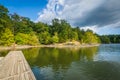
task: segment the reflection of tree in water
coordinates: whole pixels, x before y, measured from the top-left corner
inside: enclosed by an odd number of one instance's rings
[[[39,48],[31,48],[29,49],[24,49],[22,50],[26,59],[30,65],[31,66],[37,65],[33,63],[35,62],[37,57],[39,53]]]
[[[82,48],[78,49],[70,48],[60,48],[62,49],[54,48],[35,48],[23,50],[25,56],[31,66],[35,65],[36,66],[42,67],[47,66],[51,66],[55,69],[57,70],[58,69],[61,67],[61,68],[65,68],[69,67],[72,62],[81,60],[88,61],[93,60],[93,58],[98,49],[97,47],[93,47],[89,48]]]
[[[7,55],[9,51],[10,50],[3,50],[1,51],[0,52],[0,57],[3,57]]]
[[[87,61],[92,61],[94,57],[94,56],[98,50],[98,47],[91,47],[89,48],[84,48],[80,49],[80,54],[81,52],[80,57],[80,59],[83,60],[83,59]]]
[[[63,76],[67,75],[65,74],[71,66],[73,62],[82,61],[89,61],[93,60],[93,58],[98,49],[97,47],[92,47],[90,48],[37,48],[27,49],[23,50],[25,56],[29,64],[30,64],[35,75],[38,80],[41,79],[47,78],[51,78],[51,80],[58,79],[60,80],[63,79]]]

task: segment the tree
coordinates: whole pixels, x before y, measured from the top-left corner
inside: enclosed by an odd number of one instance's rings
[[[51,43],[50,40],[51,39],[50,34],[46,31],[47,32],[40,33],[38,34],[39,42],[42,44],[50,44]]]
[[[3,29],[7,28],[11,28],[12,24],[11,23],[10,16],[9,18],[8,11],[9,13],[8,9],[1,5],[0,6],[0,32],[4,30]]]
[[[13,35],[11,30],[9,28],[5,28],[4,31],[2,31],[0,38],[0,45],[9,46],[13,44],[14,42],[14,35]]]
[[[101,38],[100,39],[102,43],[110,43],[110,38],[108,36],[104,35],[99,37]]]
[[[59,38],[57,33],[55,33],[53,37],[51,39],[51,43],[58,43],[59,42]]]
[[[77,32],[78,36],[78,40],[80,40],[81,41],[83,37],[85,31],[84,30],[80,30],[80,29],[81,28],[78,27],[74,28],[74,31]]]
[[[36,25],[32,27],[35,32],[39,34],[40,33],[47,31],[48,33],[49,30],[48,25],[41,22],[39,22],[35,24]]]
[[[13,23],[12,28],[14,29],[14,33],[17,34],[18,32],[23,33],[30,33],[34,30],[32,30],[32,26],[34,26],[34,24],[31,20],[30,22],[30,19],[26,17],[22,17],[15,13],[13,14],[11,14],[12,25]]]
[[[78,41],[78,33],[73,29],[72,29],[69,34],[69,37],[70,41]]]
[[[94,31],[88,30],[87,30],[84,35],[83,40],[84,43],[90,44],[99,43],[99,38],[92,32]]]
[[[17,44],[22,45],[38,45],[39,43],[39,41],[37,37],[34,33],[27,34],[23,33],[19,33],[15,36],[15,40]]]
[[[59,42],[64,42],[68,41],[68,32],[65,30],[64,30],[58,35],[59,37]]]
[[[32,32],[29,34],[28,43],[26,44],[33,45],[39,45],[40,43],[39,44],[39,39],[38,38],[34,32]]]
[[[59,34],[60,33],[62,28],[61,25],[61,21],[58,19],[53,19],[52,22],[52,26],[50,26],[50,31],[51,35],[54,35],[55,31],[56,32]]]

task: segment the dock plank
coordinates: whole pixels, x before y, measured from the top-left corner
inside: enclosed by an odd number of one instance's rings
[[[7,56],[3,59],[1,60],[0,65],[0,80],[36,80],[36,79],[29,65],[24,57],[23,53],[21,52],[23,51],[10,51]]]

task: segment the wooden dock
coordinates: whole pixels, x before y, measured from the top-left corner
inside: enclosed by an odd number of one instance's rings
[[[36,80],[34,75],[32,71],[25,58],[24,57],[23,53],[21,52],[23,51],[10,51],[6,57],[1,60],[0,61],[0,80]]]

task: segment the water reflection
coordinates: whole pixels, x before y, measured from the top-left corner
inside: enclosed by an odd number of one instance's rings
[[[120,80],[120,44],[104,44],[106,45],[102,45],[99,47],[81,48],[82,49],[76,48],[38,48],[24,49],[23,52],[35,75],[37,79],[38,80]],[[0,56],[5,56],[8,52],[9,51],[0,51]]]
[[[66,73],[65,77],[64,75],[64,80],[120,80],[120,64],[109,62],[104,61],[100,62],[100,61],[95,62],[97,61],[93,62],[83,62],[77,61],[79,62],[75,62],[71,64],[71,66]]]
[[[60,66],[64,68],[65,67],[70,65],[72,63],[70,62],[76,61],[80,61],[78,60],[85,61],[92,61],[94,56],[96,53],[98,49],[97,47],[93,47],[91,48],[84,48],[80,49],[70,48],[64,48],[66,49],[60,48],[62,49],[54,48],[37,48],[27,49],[23,50],[23,52],[26,58],[31,66],[37,66],[42,67],[51,65],[55,68],[59,67]]]
[[[89,48],[80,48],[82,49],[78,48],[37,48],[27,49],[23,50],[23,52],[29,64],[30,64],[35,75],[38,80],[40,79],[41,80],[60,80],[64,78],[66,74],[64,73],[67,73],[68,69],[70,69],[70,68],[72,64],[73,63],[78,61],[83,62],[93,61],[94,57],[98,50],[98,47],[93,47]]]
[[[0,57],[4,57],[8,54],[9,50],[1,50],[0,53]]]
[[[99,50],[98,53],[94,58],[95,61],[107,61],[111,62],[109,61],[120,63],[120,44],[101,44],[103,45],[99,46]]]

